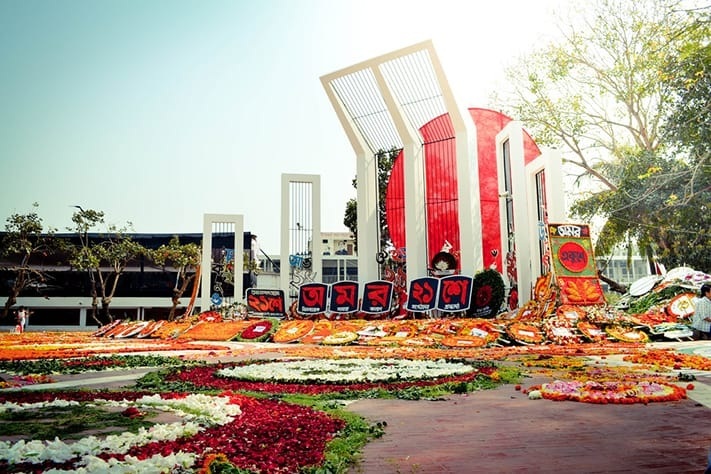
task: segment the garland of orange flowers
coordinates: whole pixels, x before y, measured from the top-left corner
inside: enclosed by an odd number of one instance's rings
[[[606,339],[606,333],[598,326],[594,324],[587,321],[578,321],[576,325],[577,329],[582,333],[585,338],[593,342],[600,342]]]
[[[134,322],[127,325],[126,329],[125,329],[119,333],[113,335],[114,338],[119,339],[130,338],[135,336],[145,329],[151,323],[148,321],[141,321],[137,322]]]
[[[580,335],[576,334],[574,322],[565,317],[555,317],[547,320],[544,324],[544,328],[548,339],[554,343],[562,345],[573,344],[578,344],[583,342]]]
[[[181,334],[186,331],[192,326],[192,322],[189,320],[181,320],[177,321],[168,321],[161,326],[158,330],[154,332],[153,336],[160,339],[172,339],[176,338]]]
[[[328,320],[320,320],[315,323],[313,330],[305,336],[301,338],[300,343],[305,344],[320,344],[325,337],[333,333],[333,322]]]
[[[601,404],[627,404],[672,401],[677,401],[686,398],[686,390],[679,386],[661,382],[639,381],[615,381],[599,382],[590,380],[585,382],[577,381],[556,381],[527,389],[530,397],[533,391],[538,391],[543,398],[558,401],[572,401]]]
[[[698,370],[711,371],[711,360],[701,355],[677,353],[667,349],[653,349],[641,352],[624,356],[623,360],[640,364],[645,364],[673,368],[677,370],[682,368]]]
[[[649,338],[646,333],[641,331],[614,325],[605,328],[605,332],[611,337],[617,340],[625,342],[648,342]]]
[[[102,337],[107,338],[112,338],[129,328],[131,323],[127,321],[119,321],[119,323],[107,331],[103,333]]]
[[[233,320],[231,321],[225,321],[209,323],[203,322],[199,322],[191,327],[183,333],[179,335],[177,339],[184,340],[228,341],[231,340],[241,333],[252,322],[245,320]]]
[[[445,336],[440,342],[440,344],[450,347],[484,347],[488,344],[487,339],[488,338],[475,336],[458,335]]]
[[[340,331],[329,335],[324,338],[321,343],[327,345],[345,345],[356,340],[358,338],[358,334],[354,332],[350,331]]]
[[[545,339],[545,334],[535,325],[522,322],[514,322],[506,327],[506,331],[509,336],[516,341],[527,344],[541,344]]]
[[[484,339],[486,345],[494,342],[499,338],[500,334],[495,325],[489,321],[484,319],[474,319],[463,322],[457,333],[457,336],[475,337],[480,339]]]
[[[135,336],[138,338],[144,338],[149,337],[161,327],[167,321],[163,320],[158,320],[156,321],[152,321],[143,329]]]
[[[587,312],[578,306],[572,305],[562,305],[556,309],[556,313],[559,317],[563,317],[572,321],[572,322],[576,322],[586,317]]]
[[[280,343],[288,343],[297,341],[309,333],[314,329],[315,325],[314,321],[308,320],[293,320],[291,321],[283,322],[279,327],[272,337],[273,342]]]
[[[121,324],[121,319],[117,319],[112,322],[107,324],[100,327],[93,334],[92,332],[92,336],[96,337],[100,337],[105,335],[105,334],[113,329],[120,324]]]

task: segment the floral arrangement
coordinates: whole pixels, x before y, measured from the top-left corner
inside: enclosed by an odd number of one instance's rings
[[[553,318],[549,318],[544,324],[544,328],[548,340],[556,344],[564,345],[571,344],[578,344],[582,342],[582,337],[577,332],[575,324],[573,321],[565,317],[555,317]]]
[[[358,338],[358,333],[351,331],[339,331],[325,336],[321,342],[321,344],[332,345],[346,345],[354,341]]]
[[[308,334],[314,329],[315,325],[314,321],[310,320],[293,320],[291,321],[283,322],[274,334],[272,338],[273,342],[280,343],[289,343],[297,341]]]
[[[460,362],[441,360],[369,359],[344,359],[272,361],[259,364],[240,365],[217,370],[217,376],[242,380],[285,383],[337,383],[341,384],[417,380],[467,374],[478,370],[473,365]]]
[[[677,353],[669,350],[659,349],[651,349],[624,356],[624,360],[630,362],[670,368],[677,370],[684,368],[689,369],[711,371],[711,360],[704,356],[691,354]]]
[[[572,401],[602,404],[627,404],[672,401],[680,400],[686,398],[686,389],[675,385],[657,382],[641,381],[617,381],[599,382],[590,380],[585,382],[579,381],[557,381],[540,385],[540,387],[532,387],[527,391],[539,391],[542,398],[558,401]]]
[[[264,319],[257,321],[250,324],[240,332],[235,340],[251,342],[262,342],[268,340],[275,331],[276,327],[275,322],[269,319]]]
[[[489,363],[471,363],[472,369],[467,372],[458,374],[444,367],[451,372],[442,376],[429,378],[415,375],[412,368],[402,374],[410,373],[417,379],[396,381],[355,381],[343,379],[338,381],[333,378],[327,382],[315,381],[293,375],[283,377],[290,380],[278,382],[242,379],[236,377],[239,371],[234,368],[249,365],[256,365],[249,369],[250,373],[258,373],[264,367],[279,367],[268,365],[263,361],[246,361],[234,364],[220,364],[213,366],[192,367],[168,373],[165,377],[166,383],[189,383],[200,389],[209,389],[266,393],[316,395],[338,393],[342,396],[346,393],[354,393],[379,389],[396,391],[414,387],[428,387],[451,383],[462,383],[471,382],[482,376],[489,378],[496,370],[496,365]],[[322,369],[313,369],[327,378],[327,370],[333,361],[320,360],[316,362]],[[407,366],[402,364],[405,359],[396,359],[390,364],[405,371]],[[378,367],[371,364],[369,371],[373,373],[384,371],[387,363]],[[350,361],[349,367],[358,366],[354,361]],[[414,365],[418,370],[423,366]],[[431,360],[426,363],[436,363]]]
[[[183,419],[177,423],[157,424],[147,429],[99,438],[90,435],[73,443],[65,443],[61,440],[0,442],[0,470],[19,472],[53,471],[58,472],[181,472],[192,471],[213,461],[217,455],[242,472],[296,472],[308,466],[317,466],[323,463],[325,446],[346,426],[344,421],[307,407],[268,399],[256,399],[227,392],[220,395],[182,394],[149,395],[142,392],[79,392],[2,394],[0,409],[31,409],[38,406],[88,404],[124,409],[126,416],[149,409],[169,411]],[[293,442],[304,439],[309,443]]]
[[[606,339],[607,335],[600,327],[590,322],[586,321],[579,321],[575,324],[577,328],[586,339],[593,342],[598,342],[602,341]]]
[[[509,336],[516,341],[525,344],[541,344],[545,339],[545,335],[541,329],[536,325],[523,322],[513,322],[506,327],[506,331]]]
[[[617,340],[625,342],[648,342],[649,338],[647,334],[642,331],[617,325],[613,325],[605,327],[605,332],[611,337]]]
[[[177,337],[177,339],[184,340],[226,341],[231,340],[242,333],[251,322],[243,320],[233,320],[229,321],[209,322],[201,321],[191,327]]]

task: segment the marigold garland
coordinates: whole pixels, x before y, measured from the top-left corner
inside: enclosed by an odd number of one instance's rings
[[[617,340],[625,342],[640,342],[645,343],[649,341],[648,335],[642,331],[624,327],[622,326],[613,325],[605,328],[605,332],[611,337]]]
[[[545,339],[545,334],[535,325],[522,322],[514,322],[506,327],[506,331],[511,338],[518,342],[526,344],[541,344]]]
[[[485,347],[488,343],[487,338],[483,337],[460,335],[453,335],[445,336],[440,342],[440,344],[450,347]]]
[[[539,387],[531,387],[528,391],[538,390],[543,398],[558,401],[572,401],[601,404],[627,404],[672,401],[677,401],[686,398],[686,390],[678,386],[659,382],[637,381],[639,382],[617,381],[598,382],[599,381],[583,381],[555,381],[551,383],[543,384]]]
[[[293,320],[291,321],[283,322],[274,334],[272,338],[273,342],[280,343],[288,343],[297,341],[308,334],[314,329],[315,325],[314,321],[310,320]]]
[[[604,330],[603,330],[598,326],[590,322],[586,321],[578,321],[576,325],[577,329],[581,332],[586,339],[593,342],[600,342],[606,339],[607,336]]]
[[[345,345],[356,340],[358,338],[358,334],[354,332],[350,331],[341,331],[334,333],[327,336],[321,341],[322,344],[329,345]]]
[[[208,323],[202,321],[192,326],[178,337],[179,340],[195,340],[218,341],[228,341],[233,339],[237,336],[248,326],[253,323],[245,320],[234,320],[232,321],[224,321]]]
[[[682,368],[698,370],[711,371],[711,360],[703,356],[690,354],[678,353],[665,349],[653,349],[624,356],[623,360],[639,364],[645,364],[670,368],[677,370]]]

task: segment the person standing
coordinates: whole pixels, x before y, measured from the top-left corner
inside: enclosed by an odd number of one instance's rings
[[[17,316],[17,328],[16,328],[18,333],[23,333],[25,329],[27,321],[27,311],[26,307],[22,306],[21,306],[18,311]]]
[[[692,327],[694,331],[694,339],[711,339],[711,284],[702,284],[700,291],[700,296],[696,301],[695,309],[692,321]]]

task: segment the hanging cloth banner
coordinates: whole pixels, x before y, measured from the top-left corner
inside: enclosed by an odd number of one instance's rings
[[[358,282],[352,281],[340,281],[332,284],[330,290],[330,301],[329,310],[333,313],[351,313],[358,310],[358,298],[359,286]]]
[[[300,286],[299,290],[297,311],[301,314],[318,314],[326,312],[327,307],[328,285],[321,283],[307,283]]]
[[[440,311],[449,312],[454,312],[465,311],[469,309],[471,304],[471,298],[473,277],[462,275],[451,275],[441,278],[440,283],[439,295],[437,307]]]
[[[575,305],[592,305],[605,303],[603,292],[598,277],[588,225],[568,224],[549,224],[548,229],[550,241],[553,271],[560,290],[561,303]]]
[[[439,279],[431,277],[423,277],[412,280],[410,284],[406,306],[407,311],[416,312],[426,312],[435,309],[436,305],[440,282]]]
[[[388,281],[380,280],[368,282],[364,285],[364,291],[362,300],[361,311],[366,313],[375,314],[390,312],[393,293],[393,283]]]

